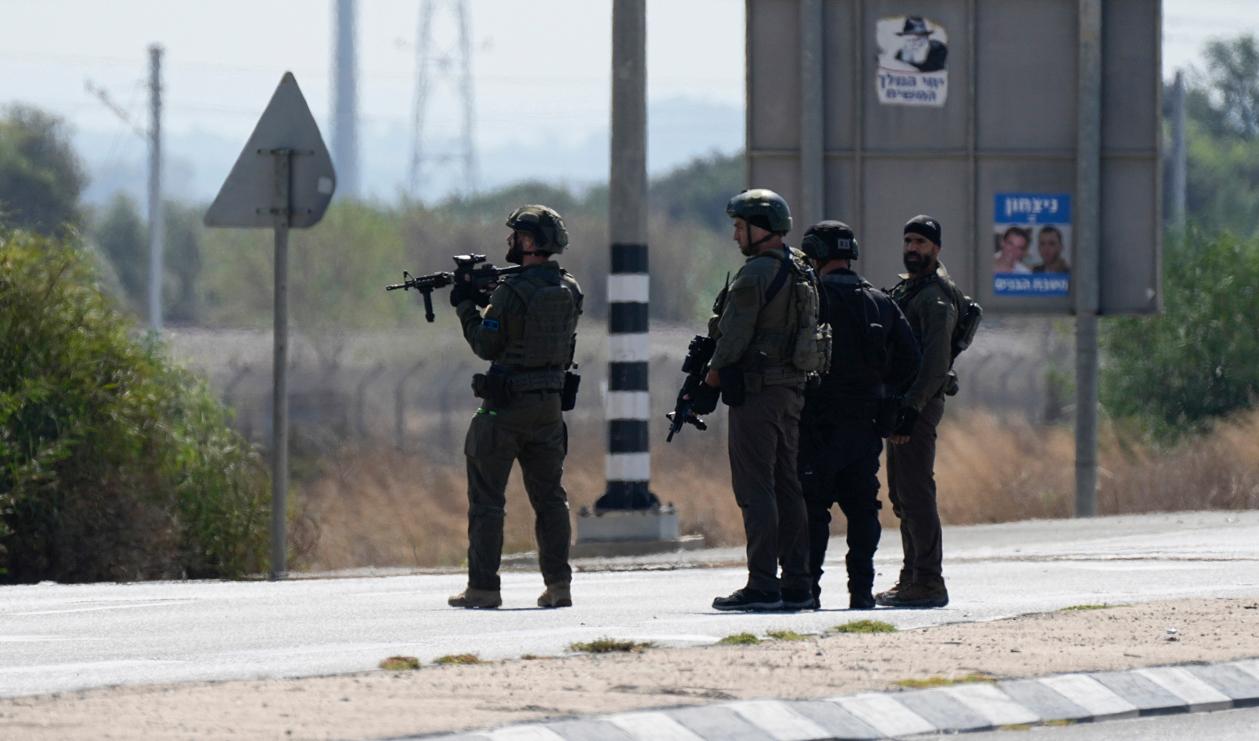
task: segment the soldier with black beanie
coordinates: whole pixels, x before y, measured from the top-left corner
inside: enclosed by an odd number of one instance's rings
[[[938,220],[921,214],[909,220],[904,226],[903,261],[907,271],[888,295],[901,307],[921,347],[922,365],[917,377],[905,396],[888,449],[888,475],[889,497],[899,521],[905,558],[896,585],[876,596],[879,605],[918,608],[944,607],[949,601],[942,571],[942,531],[937,507],[934,469],[937,429],[943,415],[945,394],[956,380],[952,373],[952,337],[962,310],[962,295],[939,260],[941,248],[941,227]]]

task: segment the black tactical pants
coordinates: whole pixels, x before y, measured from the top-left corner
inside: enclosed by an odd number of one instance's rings
[[[942,532],[937,506],[934,466],[938,425],[942,418],[944,407],[944,398],[934,398],[928,402],[918,417],[908,443],[888,446],[888,472],[889,498],[899,522],[905,556],[898,584],[917,583],[932,586],[943,585],[942,568]]]
[[[567,494],[560,483],[567,446],[567,431],[561,415],[559,394],[521,394],[507,407],[491,411],[481,408],[472,421],[466,437],[465,452],[467,459],[469,512],[468,586],[479,589],[498,590],[505,510],[505,491],[513,462],[519,461],[528,498],[535,512],[535,529],[541,572],[547,585],[571,583],[571,571],[568,560],[571,531]]]
[[[837,503],[847,520],[847,550],[846,561],[849,593],[856,595],[870,595],[875,574],[873,560],[881,535],[877,476],[883,441],[868,419],[830,419],[824,424],[802,424],[801,429],[799,470],[808,513],[809,531],[809,566],[814,597],[820,596],[824,561],[830,536],[831,506]]]
[[[797,473],[797,462],[800,416],[803,405],[803,389],[793,385],[773,385],[747,394],[744,405],[729,408],[729,454],[735,498],[742,512],[747,541],[748,589],[777,592],[781,589],[809,590],[807,516]],[[777,574],[780,563],[782,571],[781,584]]]

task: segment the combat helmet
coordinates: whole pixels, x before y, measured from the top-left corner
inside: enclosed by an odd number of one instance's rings
[[[837,259],[856,260],[859,254],[859,244],[852,229],[845,222],[834,220],[826,220],[810,226],[803,236],[800,249],[809,257],[822,263]]]
[[[773,233],[784,234],[792,229],[792,221],[788,205],[782,197],[772,190],[757,188],[743,191],[731,198],[726,207],[726,214],[732,218],[741,218],[753,225]]]
[[[516,208],[507,218],[506,225],[514,230],[520,230],[528,232],[534,236],[538,250],[550,253],[562,253],[568,242],[568,234],[562,218],[558,212],[546,206],[537,203]]]

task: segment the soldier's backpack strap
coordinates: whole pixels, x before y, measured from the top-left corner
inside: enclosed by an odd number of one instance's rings
[[[785,284],[790,272],[791,266],[791,259],[789,253],[789,248],[784,244],[784,254],[781,256],[771,253],[771,255],[780,261],[780,266],[778,271],[766,290],[763,305],[768,305]]]

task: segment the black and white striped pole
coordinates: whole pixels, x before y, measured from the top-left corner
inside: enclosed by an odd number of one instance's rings
[[[604,403],[609,435],[605,466],[606,491],[595,503],[594,514],[586,513],[578,520],[578,543],[594,541],[653,541],[678,539],[676,516],[669,507],[662,512],[657,498],[650,490],[649,424],[651,409],[648,385],[649,338],[648,314],[649,288],[647,232],[646,111],[646,0],[613,0],[611,161],[609,187],[609,228],[611,267],[607,286],[609,306],[608,385]]]

